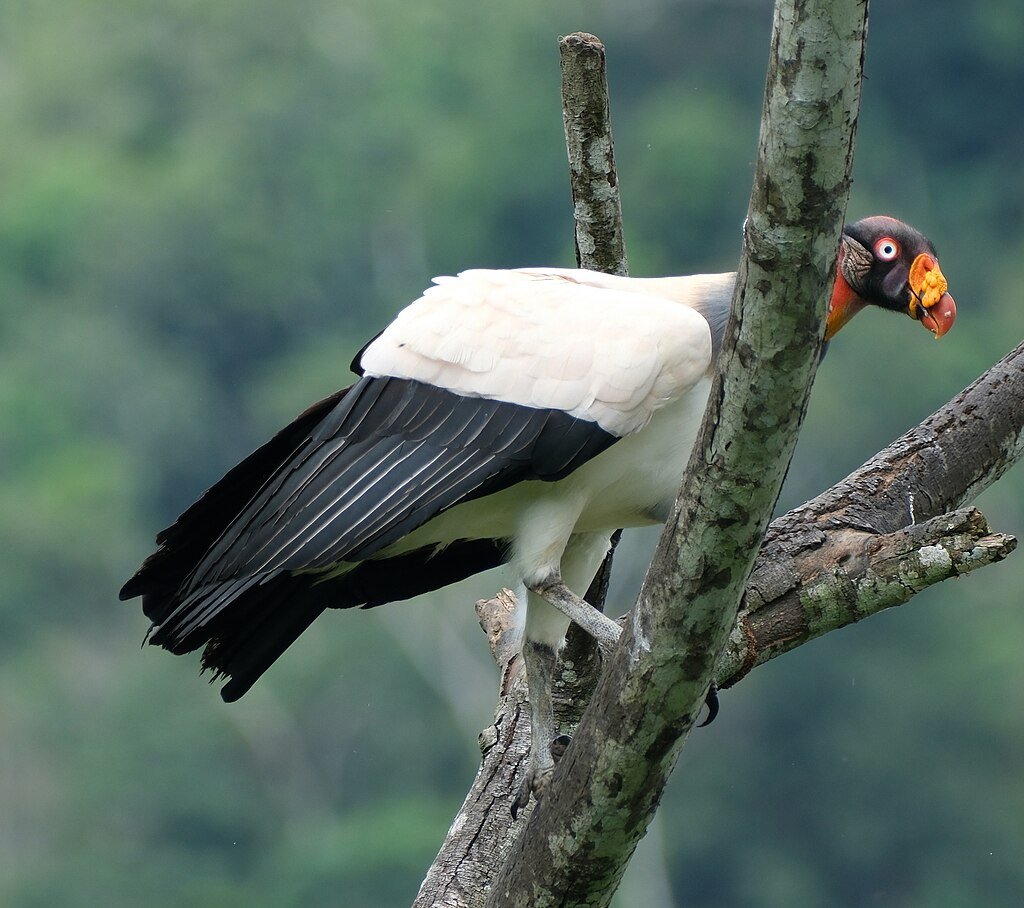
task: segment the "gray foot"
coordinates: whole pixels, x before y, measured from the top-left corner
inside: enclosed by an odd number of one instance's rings
[[[513,820],[517,819],[519,812],[527,806],[532,794],[539,802],[546,792],[556,764],[563,756],[571,740],[570,735],[560,735],[552,741],[550,748],[551,760],[546,762],[542,765],[536,765],[531,751],[530,765],[510,809]]]

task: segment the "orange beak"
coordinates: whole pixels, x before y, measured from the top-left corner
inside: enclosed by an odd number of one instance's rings
[[[909,281],[912,296],[908,306],[908,315],[920,321],[938,340],[953,326],[956,316],[956,308],[954,300],[947,291],[948,284],[935,259],[927,253],[921,253],[913,262],[910,270]]]

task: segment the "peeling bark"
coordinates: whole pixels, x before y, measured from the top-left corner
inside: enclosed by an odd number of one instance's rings
[[[801,541],[807,534],[776,539],[779,547],[783,538],[796,543],[796,551],[790,553],[781,570],[775,557],[761,553],[758,570],[752,575],[739,619],[715,671],[721,688],[730,687],[742,679],[752,668],[832,631],[904,603],[929,586],[1002,560],[1016,548],[1015,537],[992,532],[980,510],[971,507],[936,517],[924,523],[883,535],[838,526],[825,531],[819,545],[807,550]]]
[[[728,687],[754,667],[822,634],[907,600],[929,585],[1001,559],[1014,549],[1015,539],[991,532],[977,510],[946,513],[973,499],[1024,454],[1024,344],[947,405],[832,489],[774,522],[768,532],[714,675]],[[507,606],[500,597],[478,605],[482,623],[499,646],[494,655],[503,670],[502,693],[494,723],[481,735],[482,767],[415,904],[457,906],[606,904],[651,813],[700,698],[693,695],[709,672],[716,651],[710,638],[697,647],[699,658],[690,659],[690,651],[662,650],[662,661],[685,661],[686,683],[670,686],[656,706],[670,705],[682,717],[646,740],[644,754],[624,754],[640,771],[615,771],[615,762],[633,743],[629,734],[578,735],[535,819],[512,823],[508,810],[529,748],[524,685],[508,642]],[[772,108],[772,86],[781,87],[776,115],[794,117],[797,128],[815,127],[830,116],[828,103],[814,100],[814,82],[824,78],[825,68],[814,65],[815,49],[779,36],[815,3],[779,3],[773,50],[774,65],[766,94],[766,109]],[[745,226],[746,250],[764,282],[787,270],[786,245],[803,241],[786,230],[799,222],[801,212],[786,203],[787,188],[776,172],[759,170],[754,194],[783,226],[781,234],[757,217]],[[633,664],[620,658],[616,677],[602,685],[599,718],[615,723],[631,709],[645,711],[645,702],[634,695],[661,666],[650,659],[652,620],[633,618],[628,630],[636,662],[648,656],[646,669],[630,686],[623,680]],[[572,730],[593,690],[595,666],[570,639],[556,684],[556,709],[562,731]],[[824,182],[842,186],[849,155],[840,169],[827,165],[814,147],[798,151],[785,143],[775,150],[801,158],[812,205],[828,207],[829,198],[817,194]],[[859,26],[832,20],[833,26],[817,29],[818,38],[860,47]],[[627,798],[623,813],[603,810],[650,768],[654,773],[641,797]],[[704,464],[717,467],[728,453],[724,446],[707,448]],[[843,8],[862,26],[867,3],[849,1]],[[756,345],[740,337],[738,358],[752,362]],[[819,245],[812,250],[815,262],[830,255]],[[527,839],[515,842],[528,821]],[[852,131],[855,111],[845,125]]]
[[[1024,398],[1024,346],[1023,342],[945,405],[831,489],[787,515],[765,539],[766,548],[772,544],[776,534],[794,524],[833,525],[839,523],[873,532],[889,532],[942,514],[974,499],[1022,457],[1024,450],[1024,424],[1021,403]]]
[[[835,274],[835,258],[848,195],[853,137],[858,116],[866,5],[862,0],[783,2],[777,2],[758,161],[733,306],[704,423],[675,507],[631,618],[549,788],[499,872],[485,903],[490,906],[607,905],[659,802],[662,790],[702,703],[718,657],[735,622],[740,600],[790,459],[818,359],[825,302]]]

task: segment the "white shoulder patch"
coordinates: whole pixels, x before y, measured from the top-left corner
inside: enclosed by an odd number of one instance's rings
[[[365,350],[360,363],[367,374],[419,380],[469,396],[480,396],[541,408],[556,408],[593,422],[620,437],[641,429],[658,409],[686,394],[707,371],[711,362],[711,336],[707,321],[685,301],[650,292],[643,282],[566,269],[512,271],[476,270],[438,279]]]

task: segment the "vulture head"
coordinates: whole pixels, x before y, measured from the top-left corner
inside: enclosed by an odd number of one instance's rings
[[[940,269],[935,248],[925,236],[905,223],[887,216],[873,216],[844,227],[839,250],[836,281],[828,312],[825,340],[829,340],[863,307],[870,305],[904,313],[920,322],[938,339],[950,329],[956,319],[956,305],[947,290],[947,282]]]

